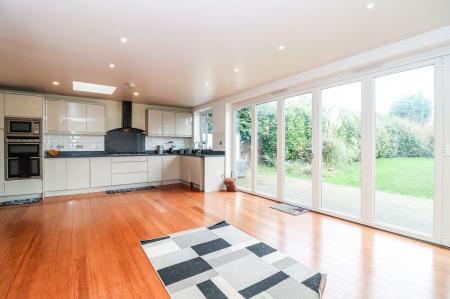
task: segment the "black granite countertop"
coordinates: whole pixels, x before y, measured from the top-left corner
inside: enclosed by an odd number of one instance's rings
[[[225,156],[225,151],[202,150],[201,154],[197,153],[186,153],[180,154],[179,150],[177,150],[172,153],[168,153],[166,150],[163,154],[159,154],[155,151],[148,151],[140,153],[116,154],[114,154],[102,151],[62,151],[55,157],[51,156],[46,153],[44,156],[46,158],[74,158],[97,157],[112,157],[135,156],[156,156],[175,155],[179,155],[200,157],[204,157]]]

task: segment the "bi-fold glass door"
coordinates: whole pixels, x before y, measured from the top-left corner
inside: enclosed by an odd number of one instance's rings
[[[361,81],[352,83],[335,86],[321,90],[321,149],[322,153],[321,182],[321,208],[328,211],[356,218],[361,218],[361,139],[362,135],[361,126],[361,104],[362,98]]]
[[[284,101],[284,173],[284,201],[296,205],[304,207],[311,207],[313,198],[312,189],[312,161],[314,156],[312,148],[313,142],[313,134],[312,127],[313,123],[312,108],[312,93],[305,93],[285,98]]]
[[[374,81],[375,97],[375,162],[375,185],[374,222],[427,235],[432,235],[433,231],[435,164],[435,145],[436,141],[435,128],[435,69],[434,64],[422,67],[415,68],[376,77]]]
[[[436,219],[434,211],[436,169],[435,148],[439,138],[435,133],[436,105],[435,101],[436,71],[435,61],[392,70],[370,74],[344,81],[315,87],[308,90],[238,107],[234,110],[235,130],[234,170],[237,177],[237,185],[241,190],[347,219],[428,240],[434,240]]]

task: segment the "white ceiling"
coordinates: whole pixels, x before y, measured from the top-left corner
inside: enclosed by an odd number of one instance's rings
[[[450,24],[450,0],[376,0],[375,9],[366,10],[367,0],[178,0],[143,1],[137,0],[38,0],[0,0],[0,86],[27,89],[62,94],[95,97],[118,100],[133,98],[135,102],[191,107],[331,62]],[[118,86],[113,96],[100,96],[72,91],[72,80]],[[130,81],[137,83],[134,90],[141,94],[134,98],[126,83]],[[118,40],[125,36],[129,41],[124,45]],[[53,79],[61,82],[60,86],[52,86]],[[279,52],[278,45],[285,45],[286,49]],[[111,63],[117,65],[113,70],[107,66]]]

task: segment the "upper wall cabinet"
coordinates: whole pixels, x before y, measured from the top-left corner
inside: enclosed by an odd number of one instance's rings
[[[149,136],[161,136],[162,134],[162,111],[152,110],[147,110],[147,114],[146,123],[147,124],[146,129]]]
[[[149,136],[159,136],[182,137],[192,137],[192,114],[185,112],[176,112],[166,111],[152,110],[148,109],[146,115],[146,129]]]
[[[46,110],[47,120],[46,124],[47,132],[63,132],[67,131],[67,103],[62,101],[46,101]]]
[[[67,104],[67,130],[70,132],[77,132],[84,133],[86,132],[87,124],[87,109],[86,104],[83,103],[69,102]]]
[[[176,134],[176,125],[175,121],[176,119],[175,112],[166,112],[164,111],[162,116],[163,124],[162,122],[163,134],[165,136],[175,136]]]
[[[60,101],[56,100],[47,100],[46,103],[46,130],[50,133],[67,133],[90,134],[104,134],[106,129],[106,109],[104,105],[85,103]]]
[[[87,105],[87,132],[92,133],[96,133],[103,134],[106,130],[106,114],[105,107],[104,105],[88,104]]]
[[[43,98],[42,96],[29,95],[19,94],[5,93],[4,96],[5,106],[4,110],[6,116],[24,117],[35,118],[42,118]]]
[[[191,137],[192,135],[192,114],[188,113],[176,113],[176,135],[178,136],[182,136]]]

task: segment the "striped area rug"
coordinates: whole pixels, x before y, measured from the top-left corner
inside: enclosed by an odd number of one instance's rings
[[[266,244],[223,221],[210,227],[202,227],[169,235],[159,238],[141,241],[142,247],[170,296],[175,299],[185,299],[209,298],[213,299],[234,298],[263,298],[268,299],[321,298],[325,286],[326,276],[306,266]]]

